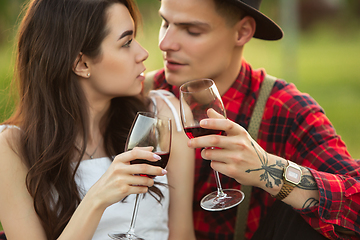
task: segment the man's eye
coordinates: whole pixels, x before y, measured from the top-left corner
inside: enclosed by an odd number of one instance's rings
[[[187,30],[188,34],[192,35],[193,36],[198,36],[202,33],[199,32],[191,31],[192,30]]]

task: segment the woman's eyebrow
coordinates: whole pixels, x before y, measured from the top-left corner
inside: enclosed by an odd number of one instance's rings
[[[132,35],[133,35],[134,31],[132,30],[128,30],[124,32],[120,35],[120,36],[118,40],[119,40],[127,36]]]

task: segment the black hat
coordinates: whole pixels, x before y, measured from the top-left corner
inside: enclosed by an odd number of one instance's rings
[[[227,1],[236,5],[242,9],[249,15],[255,19],[256,23],[256,30],[254,36],[256,38],[267,40],[277,40],[282,38],[283,36],[283,32],[281,28],[272,20],[262,13],[259,10],[261,4],[261,0],[227,0]]]

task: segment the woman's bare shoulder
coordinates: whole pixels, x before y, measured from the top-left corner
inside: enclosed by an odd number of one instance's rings
[[[22,162],[19,156],[18,151],[20,135],[20,131],[18,128],[10,127],[8,128],[3,129],[0,133],[0,166],[2,166],[0,169],[0,175],[5,174],[8,172],[3,169],[16,167],[18,164],[22,165]]]
[[[17,127],[10,126],[8,127],[0,126],[0,149],[15,148],[19,147],[18,146],[19,141],[20,137],[20,129]]]
[[[9,238],[21,235],[24,230],[27,234],[34,235],[35,231],[40,232],[39,228],[40,224],[38,217],[33,207],[33,199],[29,193],[26,184],[26,177],[28,172],[28,168],[17,153],[15,149],[17,150],[20,137],[20,130],[15,128],[6,128],[0,134],[0,212],[0,219]],[[23,231],[19,232],[18,233],[19,226]],[[36,239],[45,239],[40,237],[39,237]]]

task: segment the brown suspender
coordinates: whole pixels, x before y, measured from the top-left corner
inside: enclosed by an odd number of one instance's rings
[[[260,88],[260,92],[257,100],[255,106],[254,110],[249,123],[248,131],[251,136],[254,140],[257,140],[260,126],[262,118],[266,103],[275,82],[276,78],[267,74]],[[245,240],[245,234],[247,222],[249,208],[252,189],[252,186],[248,186],[242,185],[241,189],[244,193],[245,197],[242,203],[238,206],[234,236],[234,240]]]

